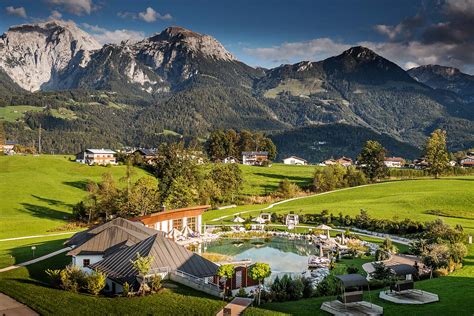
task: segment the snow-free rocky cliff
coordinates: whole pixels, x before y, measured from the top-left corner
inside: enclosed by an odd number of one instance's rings
[[[100,49],[101,45],[91,36],[77,27],[74,23],[55,20],[43,23],[18,25],[12,27],[0,37],[0,66],[11,79],[21,87],[29,91],[35,91],[48,87],[55,87],[57,74],[65,69],[74,58],[82,66],[87,66],[87,57],[90,51]]]
[[[43,23],[22,25],[11,27],[0,39],[0,66],[11,79],[21,87],[29,91],[83,88],[103,89],[115,85],[134,84],[136,89],[150,93],[168,91],[172,85],[189,79],[200,72],[199,66],[203,59],[209,62],[237,62],[233,56],[213,37],[201,34],[179,27],[170,27],[158,34],[135,43],[126,42],[101,46],[92,36],[77,27],[74,23],[55,20]]]

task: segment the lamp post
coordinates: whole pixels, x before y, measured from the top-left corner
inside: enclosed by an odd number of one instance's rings
[[[31,248],[33,255],[33,259],[35,256],[35,254],[36,246],[32,246]]]

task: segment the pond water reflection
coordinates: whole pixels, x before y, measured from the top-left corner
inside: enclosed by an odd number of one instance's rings
[[[314,245],[305,240],[291,240],[284,238],[274,237],[270,239],[239,239],[221,239],[208,243],[204,245],[206,252],[215,253],[231,256],[236,260],[250,259],[252,263],[257,262],[264,262],[270,265],[272,272],[271,278],[275,278],[278,275],[288,274],[295,275],[300,275],[308,269],[308,257],[312,255],[318,255],[318,248]]]

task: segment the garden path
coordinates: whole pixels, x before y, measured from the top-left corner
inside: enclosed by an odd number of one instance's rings
[[[0,313],[1,315],[12,316],[16,315],[21,316],[33,316],[40,315],[25,305],[2,293],[0,293]]]
[[[12,270],[21,267],[33,264],[38,262],[49,258],[65,252],[72,249],[71,247],[68,247],[61,249],[45,255],[28,261],[10,266],[5,268],[0,269],[0,273]]]
[[[226,315],[227,316],[229,314],[224,314],[224,309],[230,309],[230,316],[237,316],[241,314],[246,308],[252,304],[253,300],[254,299],[248,298],[235,297],[230,303],[229,303],[220,311],[215,315],[218,316],[222,316]]]

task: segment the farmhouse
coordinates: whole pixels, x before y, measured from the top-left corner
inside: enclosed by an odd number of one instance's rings
[[[268,152],[258,151],[254,151],[252,152],[242,152],[242,164],[247,165],[261,166],[264,162],[268,161]]]
[[[2,151],[6,154],[14,153],[13,152],[13,148],[14,150],[15,145],[17,145],[17,143],[16,141],[6,140],[4,144],[0,144],[0,151]]]
[[[201,234],[202,230],[201,228],[202,224],[202,213],[212,207],[209,205],[201,205],[203,206],[198,206],[178,209],[158,212],[143,216],[132,218],[131,221],[140,222],[147,227],[168,234],[172,233],[172,231],[180,232],[187,228],[197,235]]]
[[[462,167],[474,167],[474,152],[469,152],[468,155],[461,160],[460,163]]]
[[[164,233],[146,227],[142,224],[126,220],[118,218],[89,230],[76,234],[64,244],[74,247],[68,254],[72,257],[72,263],[86,271],[95,270],[107,273],[107,289],[113,293],[121,293],[125,282],[135,289],[139,286],[138,272],[133,268],[132,263],[137,257],[137,253],[143,256],[153,256],[151,268],[145,278],[158,274],[164,278],[169,278],[175,281],[216,296],[220,296],[220,290],[217,285],[213,285],[212,281],[217,280],[216,274],[218,266],[210,261],[188,250],[184,247],[165,237]]]
[[[90,165],[95,165],[93,164],[101,165],[116,164],[115,151],[108,149],[87,149],[83,152],[81,152],[76,155],[76,162],[84,163]]]
[[[152,149],[149,149],[142,148],[135,150],[133,153],[133,155],[137,155],[141,157],[144,162],[148,164],[152,164],[154,160],[158,159],[157,158],[156,151]]]
[[[307,165],[308,162],[305,159],[294,156],[290,156],[290,157],[283,159],[283,163],[289,165]]]
[[[352,159],[344,156],[340,157],[342,158],[336,159],[328,159],[324,161],[319,164],[321,166],[326,166],[335,165],[337,164],[346,167],[353,165],[353,163]]]
[[[405,161],[403,158],[399,157],[385,157],[384,159],[384,163],[386,167],[391,168],[400,168],[404,166]]]

